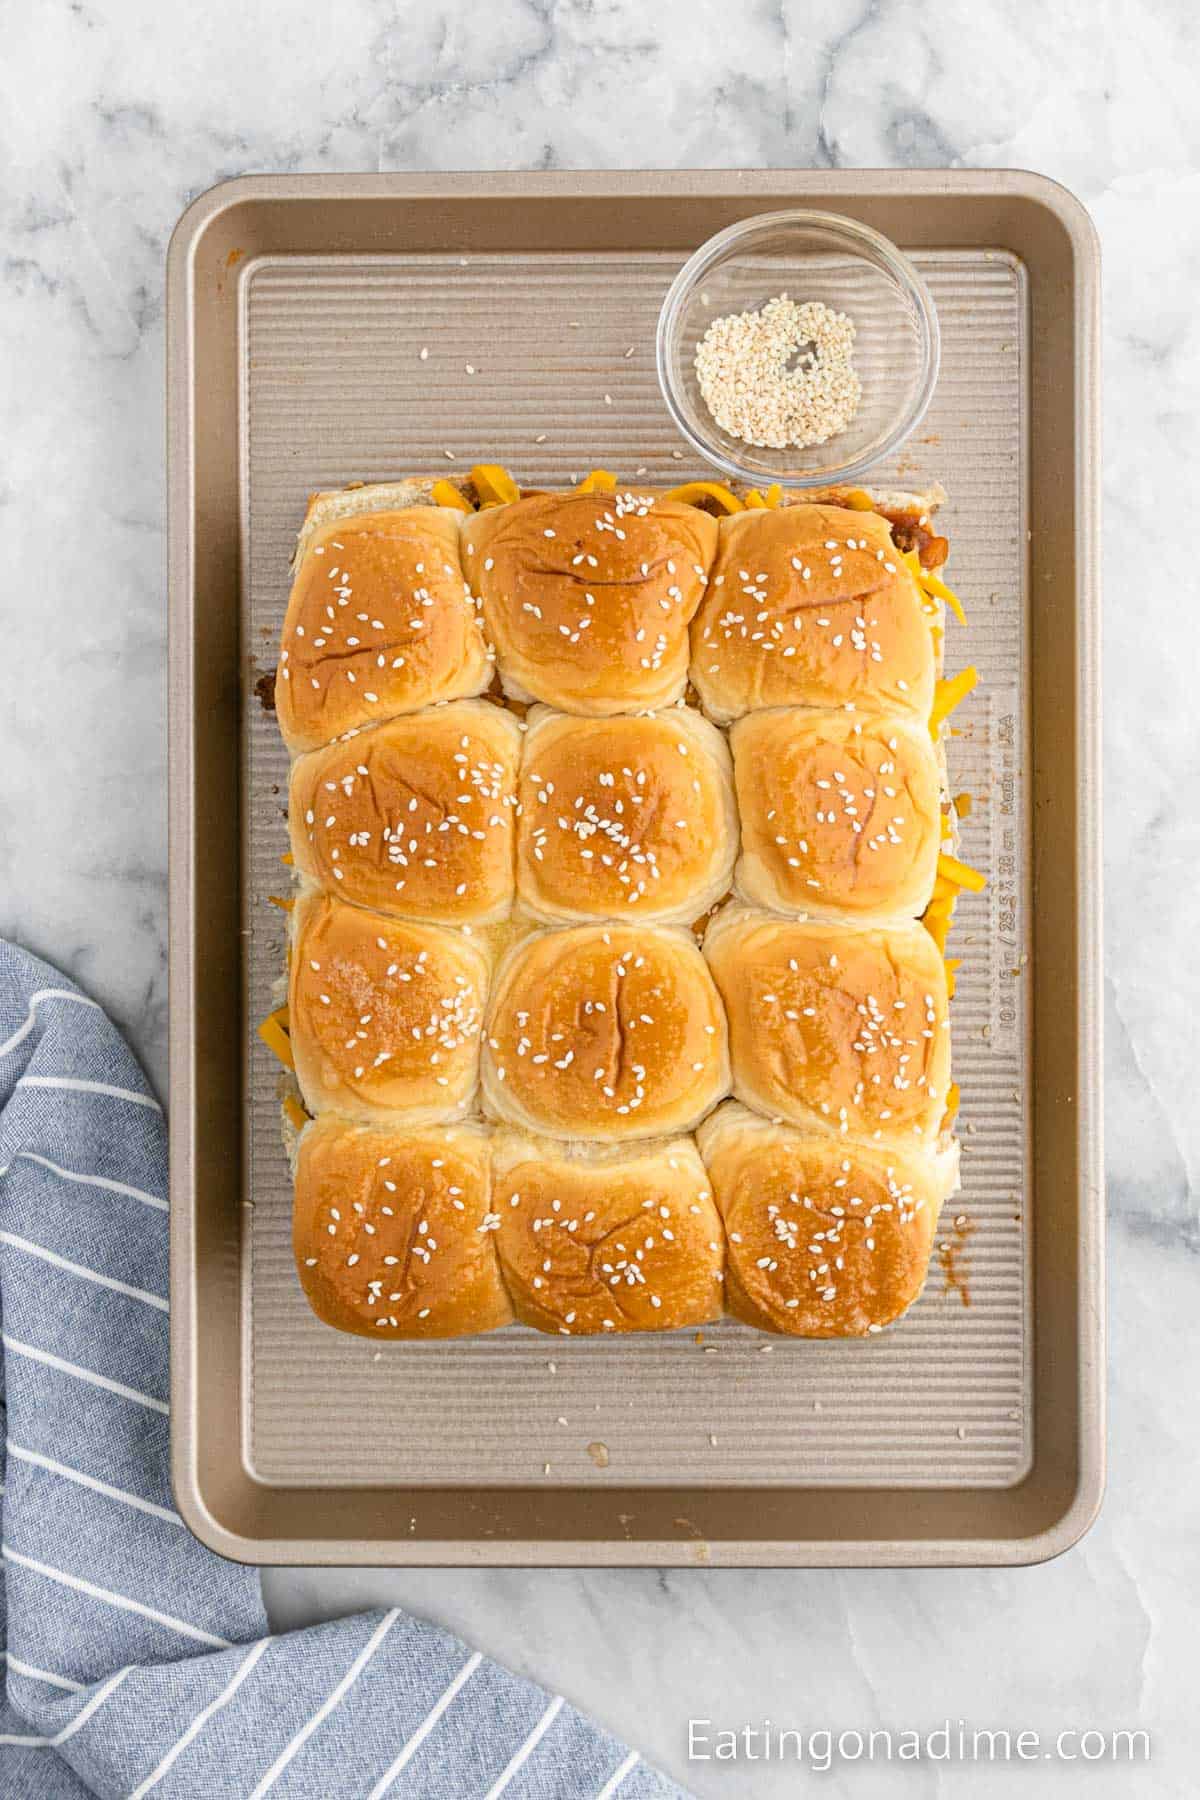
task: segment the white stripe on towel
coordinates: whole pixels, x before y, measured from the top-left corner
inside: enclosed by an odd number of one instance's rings
[[[121,1293],[165,1312],[169,1310],[169,1302],[164,1298],[66,1259],[48,1248],[11,1233],[0,1231],[0,1241],[84,1279]]]
[[[134,1186],[112,1179],[64,1168],[46,1157],[31,1151],[19,1151],[12,1161],[22,1160],[34,1163],[67,1180],[111,1191],[137,1200],[154,1208],[165,1211],[170,1210],[168,1201]],[[0,1176],[8,1172],[10,1164],[0,1170]]]
[[[103,1703],[129,1672],[129,1666],[124,1666],[111,1676],[82,1708],[77,1716],[54,1737],[35,1737],[10,1734],[0,1735],[0,1744],[29,1747],[58,1747],[74,1735]]]
[[[483,1659],[480,1652],[475,1652],[462,1667],[418,1728],[411,1735],[392,1764],[371,1791],[368,1800],[380,1800],[432,1730]]]
[[[49,1741],[52,1746],[57,1747],[73,1736],[102,1704],[130,1671],[129,1665],[121,1668],[111,1677],[102,1686],[74,1719],[60,1732]]]
[[[102,1010],[96,1002],[70,990],[49,988],[35,991],[30,997],[28,1015],[24,1022],[9,1039],[0,1045],[0,1056],[6,1055],[17,1047],[33,1029],[36,1021],[35,1009],[41,1002],[51,999],[59,999],[97,1010]]]
[[[130,1598],[94,1584],[25,1555],[5,1544],[0,1547],[0,1553],[6,1559],[42,1575],[51,1580],[121,1609],[133,1612],[197,1640],[221,1649],[234,1647],[229,1641]]]
[[[169,1771],[177,1759],[204,1727],[212,1716],[228,1702],[268,1648],[272,1640],[265,1638],[256,1643],[238,1666],[233,1676],[222,1692],[196,1716],[192,1723],[161,1760],[157,1766],[131,1794],[128,1800],[141,1800]]]
[[[45,1682],[72,1692],[81,1693],[85,1691],[84,1685],[52,1672],[44,1670],[25,1662],[7,1650],[0,1653],[11,1669],[28,1678]]]
[[[338,1704],[355,1681],[398,1616],[398,1609],[391,1609],[385,1616],[343,1677],[318,1710],[293,1738],[249,1796],[249,1800],[259,1800],[271,1788],[306,1741]]]
[[[52,1473],[170,1523],[182,1526],[183,1522],[180,1516],[174,1511],[56,1461],[40,1453],[28,1450],[16,1444],[11,1439],[6,1443],[9,1454],[18,1460],[43,1468]]]
[[[119,1099],[157,1111],[161,1111],[158,1101],[150,1096],[114,1085],[79,1078],[52,1076],[21,1076],[15,1086],[54,1089],[97,1094]]]
[[[499,1778],[488,1791],[485,1800],[495,1800],[509,1785],[548,1730],[564,1704],[563,1696],[556,1696],[552,1701],[539,1721],[513,1757]]]
[[[45,1365],[128,1399],[165,1415],[169,1415],[169,1404],[45,1350],[23,1343],[5,1334],[0,1337],[4,1348],[16,1354]]]
[[[639,1754],[636,1750],[630,1752],[597,1795],[596,1800],[610,1800],[627,1776],[640,1760]]]

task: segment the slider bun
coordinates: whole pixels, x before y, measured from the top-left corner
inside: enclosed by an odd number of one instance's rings
[[[317,1317],[337,1329],[374,1338],[437,1338],[482,1333],[511,1322],[513,1315],[499,1267],[489,1209],[489,1142],[485,1129],[473,1125],[405,1132],[372,1129],[327,1116],[307,1126],[299,1139],[294,1189],[293,1244],[300,1281]]]
[[[298,535],[292,558],[292,572],[298,568],[311,540],[319,530],[332,523],[364,513],[393,512],[437,504],[433,498],[434,477],[405,477],[391,482],[350,484],[339,489],[320,491],[310,495],[305,517]]]
[[[923,1287],[941,1204],[957,1187],[957,1146],[934,1157],[845,1144],[766,1121],[729,1102],[701,1126],[698,1138],[727,1234],[725,1299],[728,1312],[752,1327],[796,1336],[826,1338],[865,1336],[894,1321],[914,1302]]]
[[[947,500],[946,490],[936,481],[922,491],[841,485],[782,494],[779,506],[820,503],[858,511],[864,496],[870,503],[870,509],[885,519],[891,529],[893,543],[902,551],[918,551],[923,568],[939,569],[946,560],[949,550],[948,540],[937,535],[933,516]]]
[[[313,749],[348,732],[440,701],[480,693],[491,680],[491,668],[475,605],[466,585],[459,556],[459,513],[449,508],[421,504],[395,511],[367,511],[334,519],[310,532],[294,578],[283,630],[276,689],[279,726],[292,753]]]
[[[933,639],[921,592],[894,544],[887,522],[876,514],[805,503],[775,510],[750,510],[722,519],[710,583],[693,623],[691,677],[707,713],[722,724],[758,707],[791,705],[896,712],[927,719],[934,695],[935,659]]]
[[[297,1079],[310,1113],[338,1112],[350,1119],[384,1125],[422,1125],[458,1117],[471,1105],[477,1086],[480,1029],[488,976],[487,958],[471,937],[432,925],[398,921],[310,892],[298,897],[291,915],[291,957],[289,981],[289,1029]]]
[[[737,721],[730,732],[742,836],[742,855],[735,874],[739,892],[752,902],[783,912],[872,923],[920,916],[932,896],[942,831],[940,814],[941,764],[926,727],[901,718],[839,713],[820,713],[788,708],[757,711]]]
[[[725,1005],[729,1029],[734,1095],[757,1110],[815,1131],[916,1146],[936,1140],[943,1120],[950,1075],[947,984],[944,963],[929,933],[919,924],[869,930],[784,919],[733,907],[715,918],[705,937],[704,952]]]
[[[382,912],[450,924],[488,924],[506,916],[513,900],[516,787],[522,735],[517,721],[503,709],[482,700],[466,700],[402,717],[296,760],[290,775],[289,824],[295,869],[343,900]]]
[[[505,693],[519,700],[538,699],[564,711],[597,717],[668,706],[682,696],[687,678],[689,630],[717,544],[717,521],[683,502],[627,493],[546,494],[487,509],[463,523],[463,562],[472,591],[481,597],[486,625],[495,647]]]
[[[490,1116],[533,1132],[604,1143],[688,1131],[728,1090],[729,1078],[724,1017],[710,974],[690,934],[678,928],[632,927],[610,924],[541,931],[509,950],[497,974],[489,1007],[482,1066],[484,1103]]]
[[[661,713],[596,720],[574,718],[539,707],[530,713],[520,787],[521,817],[518,839],[518,888],[523,905],[535,917],[556,922],[619,916],[664,923],[690,923],[728,891],[739,837],[729,754],[721,735],[692,708],[675,707]]]
[[[558,1144],[502,1132],[495,1138],[493,1208],[499,1222],[496,1243],[517,1320],[541,1331],[572,1335],[672,1329],[715,1321],[722,1311],[723,1232],[705,1169],[691,1139],[678,1138],[626,1149],[568,1153]]]

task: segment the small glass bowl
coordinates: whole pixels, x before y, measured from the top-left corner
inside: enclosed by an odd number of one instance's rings
[[[940,350],[938,320],[930,294],[911,261],[881,234],[846,217],[818,211],[792,210],[760,215],[729,227],[706,242],[679,271],[663,302],[657,332],[657,371],[664,399],[677,428],[705,460],[733,478],[801,487],[833,485],[852,480],[897,449],[924,416],[937,381]],[[768,299],[785,293],[799,304],[813,299],[849,316],[855,325],[854,364],[863,388],[857,416],[843,432],[809,448],[761,448],[737,439],[718,425],[702,397],[695,365],[696,348],[711,322],[722,315],[760,309]]]

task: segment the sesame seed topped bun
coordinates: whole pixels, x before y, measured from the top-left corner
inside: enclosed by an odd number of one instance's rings
[[[349,1119],[370,1123],[419,1125],[459,1117],[473,1101],[477,1083],[480,1032],[488,974],[487,958],[471,937],[436,926],[391,919],[313,892],[300,896],[292,912],[288,1026],[298,1082],[310,1113],[339,1112]]]
[[[450,924],[495,922],[507,915],[513,899],[516,790],[522,733],[516,720],[501,708],[481,700],[464,700],[399,718],[296,760],[290,773],[289,822],[295,869],[339,898],[386,913]]]
[[[590,721],[536,707],[529,716],[520,784],[521,813],[518,849],[518,888],[523,905],[534,917],[561,922],[621,916],[662,923],[689,923],[728,891],[738,841],[729,752],[721,735],[694,709],[675,707],[659,713]]]
[[[534,1132],[603,1143],[689,1130],[729,1089],[724,1015],[709,972],[691,936],[682,929],[613,925],[575,927],[537,933],[511,948],[498,971],[490,999],[482,1065],[484,1102],[490,1116]]]
[[[459,556],[459,513],[447,507],[417,505],[394,511],[368,511],[336,518],[310,531],[296,572],[283,629],[276,685],[276,706],[281,731],[292,754],[312,749],[364,726],[444,700],[481,693],[493,674],[474,601],[465,581]]]
[[[463,565],[473,592],[479,595],[506,694],[521,700],[539,699],[565,712],[601,716],[668,706],[682,696],[687,678],[689,630],[717,544],[717,521],[693,506],[647,493],[576,493],[536,495],[486,510],[463,524]]]
[[[780,507],[815,504],[825,504],[857,511],[865,509],[875,512],[889,524],[894,545],[902,551],[916,551],[923,568],[935,570],[943,566],[949,553],[949,541],[937,533],[934,516],[947,499],[946,490],[935,481],[920,491],[843,484],[817,489],[784,491],[778,502]]]
[[[934,1159],[899,1151],[847,1145],[764,1120],[731,1101],[701,1125],[698,1137],[727,1237],[726,1306],[733,1315],[757,1329],[807,1337],[830,1338],[869,1335],[897,1319],[922,1292],[941,1204],[957,1186],[957,1151],[954,1146]]]
[[[704,951],[726,1008],[735,1097],[760,1111],[819,1132],[916,1146],[936,1140],[943,1120],[951,1073],[945,965],[928,931],[916,924],[880,930],[789,920],[734,907],[717,916],[705,936]]]
[[[378,1130],[326,1116],[307,1126],[298,1140],[292,1242],[301,1283],[317,1316],[336,1329],[374,1338],[438,1338],[485,1332],[510,1323],[513,1315],[496,1256],[495,1219],[489,1208],[489,1136],[481,1126],[468,1124],[417,1131]]]
[[[934,691],[935,653],[929,621],[917,582],[894,545],[888,523],[876,514],[823,505],[797,505],[773,510],[750,510],[721,519],[719,547],[706,593],[693,622],[691,678],[709,715],[723,724],[757,707],[796,705],[898,713],[928,719]]]
[[[743,847],[736,878],[739,892],[754,903],[784,912],[870,923],[919,916],[932,896],[942,831],[940,811],[941,761],[925,725],[903,718],[789,708],[760,710],[742,717],[730,730]]]
[[[297,544],[273,702],[292,761],[287,812],[295,888],[271,899],[288,914],[288,998],[260,1022],[259,1037],[290,1071],[278,1091],[295,1187],[294,1248],[301,1285],[321,1321],[367,1338],[446,1338],[519,1323],[566,1336],[702,1326],[727,1311],[755,1328],[795,1336],[865,1336],[895,1320],[921,1291],[941,1202],[958,1184],[944,946],[955,896],[984,878],[956,861],[944,747],[945,719],[977,678],[973,667],[935,686],[948,617],[965,609],[937,575],[949,547],[932,522],[942,491],[731,489],[714,480],[630,491],[600,468],[569,493],[524,489],[501,465],[479,463],[467,475],[418,477],[313,494]]]
[[[493,1205],[501,1264],[518,1320],[539,1330],[567,1335],[674,1329],[713,1321],[721,1314],[724,1236],[706,1172],[691,1138],[678,1138],[620,1149],[567,1151],[553,1142],[502,1131],[495,1139]]]

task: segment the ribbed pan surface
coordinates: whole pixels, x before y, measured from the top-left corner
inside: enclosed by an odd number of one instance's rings
[[[282,916],[266,896],[284,891],[286,757],[274,722],[252,691],[256,674],[274,665],[294,535],[310,490],[428,470],[465,471],[474,460],[502,461],[526,484],[564,485],[594,465],[661,483],[699,474],[670,428],[653,371],[654,322],[678,257],[550,254],[264,259],[243,284],[241,432],[246,681],[243,816],[248,983],[246,1028],[247,1190],[254,1202],[245,1244],[246,1445],[258,1478],[285,1484],[805,1484],[990,1487],[1015,1483],[1029,1464],[1030,1376],[1027,994],[1026,694],[1024,292],[1019,267],[1005,253],[977,250],[917,255],[941,316],[944,362],[935,401],[916,437],[871,479],[910,487],[938,478],[951,494],[942,518],[953,547],[948,576],[968,607],[969,630],[950,626],[948,669],[976,662],[982,686],[957,715],[950,756],[953,785],[976,796],[962,853],[990,877],[986,894],[961,902],[950,952],[965,957],[953,1010],[955,1073],[961,1085],[964,1192],[946,1208],[925,1296],[900,1325],[867,1342],[784,1342],[727,1322],[702,1333],[569,1341],[514,1328],[478,1340],[383,1346],[332,1332],[310,1314],[293,1271],[290,1243],[290,1181],[279,1138],[276,1065],[253,1035],[283,965]]]

